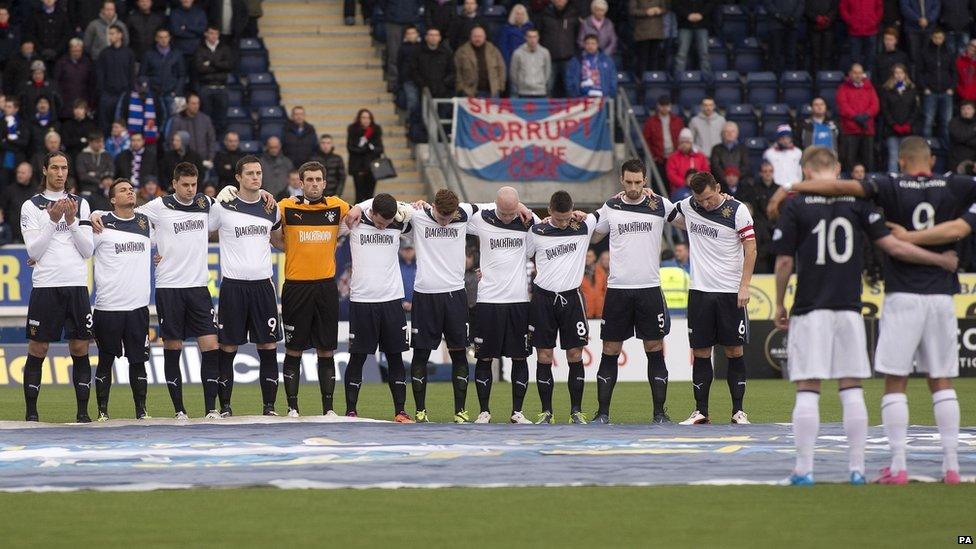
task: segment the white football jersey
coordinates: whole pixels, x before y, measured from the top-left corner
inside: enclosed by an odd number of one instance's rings
[[[277,203],[269,210],[262,199],[256,202],[248,202],[238,197],[229,202],[216,204],[213,208],[212,224],[209,229],[218,231],[219,237],[220,261],[221,276],[228,279],[251,281],[271,279],[273,272],[270,238],[271,232],[281,226],[281,217]]]
[[[152,228],[147,216],[137,213],[131,218],[119,218],[113,212],[102,217],[104,229],[101,233],[94,236],[94,246],[95,309],[103,311],[130,311],[148,306],[150,299],[152,250]]]
[[[699,206],[692,196],[675,204],[675,209],[669,218],[673,219],[679,214],[684,216],[686,229],[688,234],[691,271],[691,282],[689,288],[705,292],[728,293],[737,293],[742,277],[743,254],[742,241],[754,239],[753,220],[745,205],[735,200],[727,200],[710,212]]]
[[[369,303],[377,303],[403,299],[405,295],[399,262],[400,235],[408,233],[413,229],[410,223],[391,222],[386,228],[381,230],[376,227],[369,216],[368,206],[366,206],[360,222],[349,233],[349,238],[352,261],[352,272],[350,286],[350,300],[354,302]]]
[[[179,202],[174,195],[157,198],[142,206],[136,208],[136,212],[145,214],[154,225],[157,250],[162,259],[156,267],[156,288],[185,288],[207,286],[209,278],[208,258],[209,246],[208,238],[211,225],[215,220],[214,200],[199,192],[188,205]]]
[[[645,196],[638,204],[631,204],[620,198],[611,198],[599,210],[600,216],[596,232],[609,235],[610,265],[607,288],[631,289],[655,287],[660,286],[660,252],[663,233],[667,220],[675,206],[667,199],[659,196],[649,197]]]
[[[479,237],[480,249],[480,268],[482,277],[478,285],[477,303],[516,303],[529,301],[526,250],[528,234],[532,224],[525,224],[518,216],[511,223],[504,223],[497,217],[494,204],[485,204],[471,217],[468,227],[470,233]],[[534,223],[539,223],[539,219],[534,216]]]
[[[537,272],[534,283],[544,290],[555,292],[563,292],[578,289],[583,279],[586,255],[589,247],[590,238],[598,223],[600,212],[595,212],[588,215],[583,222],[572,221],[565,229],[558,229],[550,223],[540,223],[533,226],[529,233],[529,242],[527,248],[527,255],[535,259]]]
[[[464,289],[465,249],[468,221],[477,210],[477,206],[461,203],[452,221],[446,226],[442,226],[434,219],[430,207],[413,213],[410,222],[413,226],[413,240],[417,256],[417,270],[414,291],[425,293],[446,293]]]
[[[31,273],[33,287],[53,287],[88,286],[88,270],[86,259],[91,257],[93,249],[93,234],[89,219],[90,213],[89,206],[86,200],[75,195],[45,191],[24,202],[21,207],[21,228],[29,257],[36,262]],[[48,205],[66,197],[75,200],[78,206],[75,222],[69,226],[62,217],[58,222],[52,222],[47,211]]]

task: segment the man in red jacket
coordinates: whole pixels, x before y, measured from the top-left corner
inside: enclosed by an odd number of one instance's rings
[[[957,94],[961,101],[976,101],[976,39],[972,39],[968,44],[965,50],[956,58],[956,71],[958,76],[957,87]]]
[[[870,73],[873,69],[877,37],[883,15],[883,0],[840,0],[839,7],[841,18],[846,24],[851,46],[851,54],[852,62],[859,63],[866,67]]]
[[[666,165],[667,178],[672,195],[678,190],[686,186],[685,175],[690,168],[699,171],[709,171],[710,167],[708,158],[701,152],[693,149],[693,136],[690,129],[686,128],[680,131],[676,150],[669,156]]]
[[[856,63],[851,66],[848,76],[839,87],[836,94],[836,100],[840,118],[841,145],[840,154],[845,170],[850,170],[855,164],[864,164],[870,171],[874,169],[873,154],[875,130],[875,118],[879,112],[879,100],[871,83],[866,77],[863,67]]]
[[[656,111],[646,119],[643,129],[643,135],[660,173],[664,171],[667,159],[677,146],[679,134],[684,127],[684,123],[681,116],[671,112],[671,98],[666,94],[658,98]],[[663,129],[668,128],[667,134]]]

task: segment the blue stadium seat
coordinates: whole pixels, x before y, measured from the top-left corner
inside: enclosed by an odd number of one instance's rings
[[[744,140],[744,143],[747,149],[749,158],[750,168],[753,174],[757,173],[761,164],[764,151],[768,148],[768,144],[766,140],[760,137],[752,137]]]
[[[758,41],[754,38],[747,38],[735,44],[733,69],[739,72],[757,72],[762,70],[763,66],[763,53]]]
[[[239,149],[242,153],[249,154],[260,154],[263,148],[261,142],[251,140],[253,141],[241,141]]]
[[[787,71],[781,74],[780,83],[781,89],[779,101],[787,104],[794,109],[798,109],[805,104],[809,104],[813,97],[813,82],[809,73],[805,71]]]
[[[757,136],[759,132],[758,127],[758,121],[754,112],[753,106],[748,104],[738,104],[729,106],[726,110],[725,117],[727,121],[736,122],[740,130],[740,138],[745,138]]]
[[[632,105],[630,112],[642,123],[648,116],[648,111],[646,107],[642,105]]]
[[[621,71],[617,73],[617,81],[619,87],[634,86],[635,84],[634,80],[631,75],[628,71]]]
[[[648,71],[643,73],[642,77],[642,81],[645,92],[644,103],[649,109],[655,108],[658,98],[662,95],[671,95],[672,87],[671,80],[667,72],[661,71]]]
[[[286,115],[284,109],[278,105],[273,105],[271,106],[267,106],[260,108],[257,112],[258,121],[262,123],[269,121],[286,121]]]
[[[261,121],[258,135],[261,142],[265,142],[271,136],[281,137],[285,126],[286,122],[282,120],[266,120],[268,121]]]
[[[739,43],[748,36],[749,24],[748,16],[739,5],[732,4],[722,5],[722,22],[721,31],[724,41],[731,43]]]
[[[810,117],[812,114],[812,107],[808,102],[807,104],[801,105],[797,111],[797,119],[800,121]]]
[[[683,110],[689,110],[694,106],[700,104],[701,100],[707,95],[704,77],[700,71],[686,71],[678,74],[678,93],[677,102]]]
[[[845,74],[840,71],[819,71],[816,76],[816,83],[817,95],[823,98],[827,104],[828,108],[832,113],[836,113],[836,102],[835,97],[837,88],[843,80]]]
[[[717,105],[721,108],[726,108],[733,105],[742,103],[743,96],[741,82],[739,73],[731,71],[720,71],[714,73],[713,79],[714,87],[714,92],[713,96]]]
[[[753,72],[746,75],[747,102],[759,107],[766,104],[775,103],[777,100],[777,90],[778,86],[777,79],[774,73],[770,72]]]
[[[723,71],[729,69],[728,51],[725,44],[717,38],[713,37],[709,39],[708,49],[711,71]]]
[[[754,11],[755,31],[755,37],[762,43],[767,44],[769,39],[771,18],[762,5],[757,5]]]
[[[264,72],[268,72],[268,54],[262,41],[258,38],[242,38],[238,46],[239,54],[239,60],[237,68],[237,72],[241,74],[248,74]]]
[[[784,124],[790,124],[792,121],[788,105],[775,103],[762,106],[762,136],[773,141],[775,137],[777,126]]]
[[[250,140],[254,138],[254,123],[249,113],[242,108],[237,106],[232,106],[228,108],[226,116],[227,131],[232,131],[236,132],[241,140]]]
[[[280,95],[278,86],[274,76],[270,73],[255,73],[248,76],[248,99],[251,107],[260,107],[277,105],[280,101]]]
[[[228,105],[235,107],[242,107],[244,104],[244,93],[242,88],[238,87],[237,88],[228,86],[227,88],[228,96]]]
[[[618,72],[617,76],[618,88],[626,94],[632,105],[636,105],[638,103],[637,98],[637,93],[636,84],[630,73],[626,71]]]
[[[944,173],[949,169],[955,169],[947,166],[947,158],[948,152],[941,140],[937,138],[925,138],[936,160],[933,169],[933,173]]]

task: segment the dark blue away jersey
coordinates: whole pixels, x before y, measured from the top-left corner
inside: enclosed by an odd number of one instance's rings
[[[910,230],[922,230],[943,222],[959,218],[976,200],[976,177],[950,174],[928,176],[920,175],[889,174],[869,177],[862,183],[867,197],[883,208],[887,219]],[[958,276],[938,267],[906,263],[887,256],[885,262],[885,292],[900,292],[920,294],[953,294],[959,291]],[[955,244],[925,247],[938,253],[953,249]]]
[[[825,197],[813,195],[796,195],[786,201],[773,236],[773,249],[775,254],[794,256],[797,274],[797,287],[791,316],[801,315],[816,309],[845,310],[861,311],[861,304],[864,237],[865,233],[873,241],[890,234],[882,214],[874,211],[873,205],[868,201],[852,197]]]

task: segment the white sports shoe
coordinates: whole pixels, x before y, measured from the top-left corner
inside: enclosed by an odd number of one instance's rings
[[[189,419],[188,415],[184,412],[179,412],[175,414],[175,420],[180,421],[188,421]]]
[[[473,423],[480,424],[486,424],[490,423],[491,418],[491,414],[488,412],[481,412],[477,418]]]
[[[741,410],[734,414],[731,418],[731,424],[751,424],[746,413]]]
[[[707,424],[711,423],[709,417],[702,414],[699,410],[695,410],[689,417],[689,418],[681,422],[680,421],[680,425],[688,425]]]
[[[218,411],[214,410],[210,410],[205,417],[207,419],[223,419],[221,415]]]
[[[328,410],[324,415],[325,417],[332,418],[336,418],[339,416],[332,410]]]
[[[296,418],[300,417],[299,414],[298,410],[291,408],[289,408],[287,413],[287,417],[292,418]]]
[[[533,424],[533,422],[526,418],[521,411],[517,411],[512,414],[510,419],[510,423],[515,424]]]

